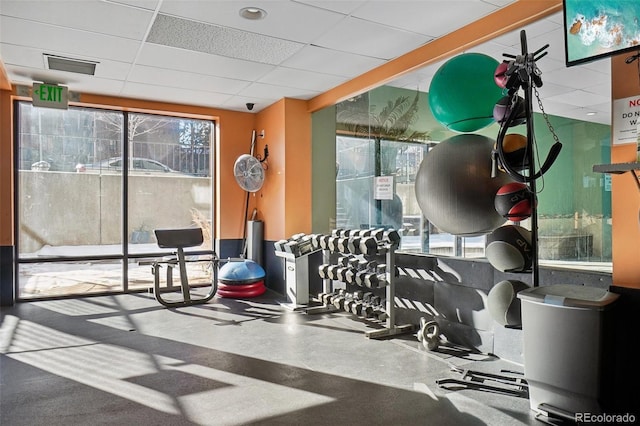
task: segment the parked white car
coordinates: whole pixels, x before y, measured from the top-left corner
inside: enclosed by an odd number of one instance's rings
[[[130,159],[129,166],[129,170],[135,172],[142,172],[146,174],[153,173],[181,173],[155,160],[143,158],[134,157]],[[117,172],[122,171],[122,158],[109,158],[111,159],[100,161],[102,162],[91,164],[79,164],[75,167],[78,172],[97,171],[113,171]]]

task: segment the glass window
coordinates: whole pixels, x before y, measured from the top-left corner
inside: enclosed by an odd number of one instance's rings
[[[486,236],[460,237],[441,231],[425,218],[416,200],[415,183],[419,167],[429,150],[442,141],[459,134],[447,130],[435,120],[430,111],[427,93],[384,86],[336,105],[336,155],[338,166],[336,189],[336,228],[386,227],[402,230],[402,250],[440,255],[483,257]],[[564,146],[560,155],[549,171],[537,181],[538,241],[540,263],[611,271],[611,209],[609,176],[592,172],[593,164],[609,163],[610,154],[610,126],[551,116],[548,123],[537,112],[534,116],[534,133],[542,162],[554,141],[550,125]],[[494,124],[474,133],[496,140],[498,125]],[[510,127],[510,133],[526,134],[525,125]],[[530,226],[528,219],[520,224],[526,228]],[[388,185],[389,191],[384,191],[381,182]],[[381,176],[389,179],[377,180]]]
[[[157,247],[153,231],[158,228],[202,227],[207,240],[202,247],[193,249],[210,250],[212,246],[212,227],[213,197],[210,149],[213,135],[213,122],[156,115],[127,113],[75,107],[65,110],[38,108],[26,102],[18,102],[18,127],[17,138],[18,166],[16,182],[18,198],[18,298],[42,297],[117,291],[148,287],[153,284],[149,265],[139,265],[140,261],[160,257],[169,253]],[[122,173],[126,163],[128,167],[127,173]]]

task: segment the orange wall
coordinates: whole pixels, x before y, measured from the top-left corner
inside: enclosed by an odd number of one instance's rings
[[[617,286],[626,287],[640,288],[640,224],[639,220],[640,206],[640,191],[629,172],[620,175],[612,174],[612,215],[613,225],[612,230],[613,284]],[[612,100],[621,99],[640,95],[640,85],[637,64],[626,64],[625,59],[629,54],[623,54],[612,58],[612,87]],[[612,145],[611,159],[612,163],[624,163],[636,161],[637,149],[636,144]]]
[[[269,155],[267,162],[267,169],[265,173],[265,182],[261,191],[255,194],[255,205],[258,210],[260,219],[264,221],[264,239],[274,241],[285,238],[285,225],[286,221],[284,208],[286,196],[285,180],[286,154],[286,133],[284,124],[285,116],[285,100],[283,99],[262,110],[258,115],[256,122],[257,133],[264,131],[264,138],[258,138],[254,154],[263,155],[264,146],[268,145]]]
[[[285,98],[266,108],[258,114],[256,125],[259,134],[264,129],[265,139],[259,138],[255,154],[263,155],[264,146],[268,145],[269,153],[265,184],[260,192],[255,194],[256,207],[259,212],[259,216],[264,222],[264,239],[273,241],[289,237],[294,234],[302,232],[309,233],[311,229],[311,118],[307,110],[307,102]]]

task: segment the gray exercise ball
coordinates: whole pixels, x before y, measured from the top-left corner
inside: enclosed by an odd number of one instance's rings
[[[491,155],[495,143],[493,139],[477,134],[460,134],[444,140],[431,149],[422,161],[416,176],[415,191],[418,204],[425,217],[440,230],[458,236],[475,236],[489,233],[507,221],[495,210],[494,203],[495,195],[500,187],[513,180],[505,173],[498,171],[495,178],[491,177],[492,164]]]

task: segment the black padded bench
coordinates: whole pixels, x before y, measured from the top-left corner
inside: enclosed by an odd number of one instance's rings
[[[213,298],[217,290],[217,276],[219,260],[214,250],[197,251],[192,254],[210,256],[206,259],[186,260],[184,248],[200,246],[203,242],[202,228],[184,228],[182,229],[158,229],[154,230],[159,248],[176,249],[174,256],[153,263],[152,270],[154,277],[154,293],[156,300],[166,307],[175,307],[206,303]],[[202,262],[204,261],[211,262],[212,274],[212,281],[211,286],[206,296],[198,298],[191,297],[186,267],[186,262]],[[177,264],[180,272],[180,289],[182,293],[182,299],[171,301],[164,298],[160,294],[179,289],[173,285],[173,268]],[[160,271],[162,264],[167,264],[166,287],[160,288]]]

